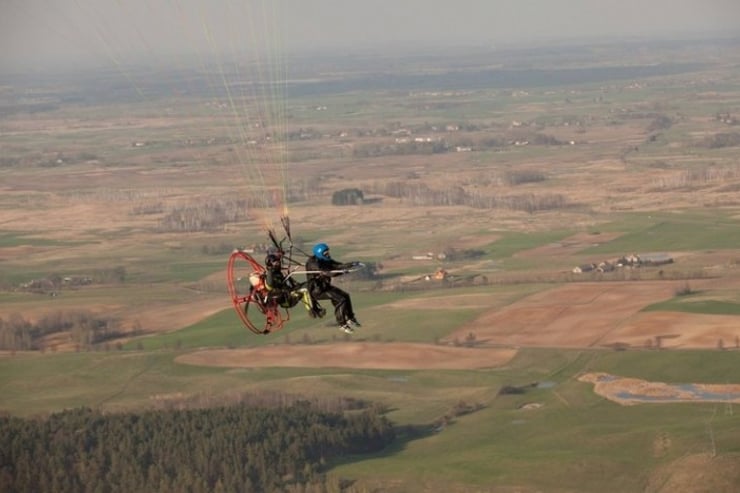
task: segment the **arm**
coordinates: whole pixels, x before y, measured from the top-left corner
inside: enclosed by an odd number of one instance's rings
[[[343,271],[338,273],[334,273],[331,275],[340,275],[348,272],[363,265],[355,260],[351,262],[343,263],[338,262],[334,262],[334,267],[330,270],[337,271]]]

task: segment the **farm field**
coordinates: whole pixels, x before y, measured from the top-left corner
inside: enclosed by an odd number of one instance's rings
[[[355,491],[569,491],[730,492],[740,487],[740,440],[738,422],[740,327],[740,61],[736,47],[720,62],[687,49],[658,71],[662,47],[648,48],[637,61],[619,47],[610,47],[611,79],[595,69],[579,79],[565,56],[541,68],[532,53],[520,53],[519,86],[497,85],[486,77],[489,59],[464,58],[468,73],[454,90],[416,90],[405,77],[394,90],[347,71],[351,86],[324,92],[298,85],[285,96],[286,162],[274,141],[239,141],[218,83],[186,97],[175,90],[147,94],[146,76],[130,69],[139,89],[78,100],[79,88],[36,79],[37,100],[29,96],[29,81],[2,80],[0,137],[0,412],[27,418],[81,406],[117,411],[230,403],[251,392],[351,397],[379,403],[398,426],[425,430],[404,435],[392,449],[370,458],[348,457],[327,472],[354,480]],[[279,220],[287,211],[297,252],[309,251],[314,242],[328,242],[336,259],[364,261],[372,270],[336,278],[335,284],[350,292],[362,326],[352,336],[339,332],[331,314],[317,321],[296,306],[285,329],[262,336],[247,331],[234,313],[226,286],[226,261],[235,248],[250,249],[261,262],[267,226],[282,234]],[[333,203],[335,191],[360,189],[364,200],[352,206]],[[679,387],[667,402],[620,401],[619,394],[669,394]],[[705,385],[714,400],[686,394],[689,385]],[[286,202],[274,203],[275,187],[287,189]],[[583,63],[593,68],[604,55],[599,52]],[[540,70],[551,71],[556,84],[542,81]]]

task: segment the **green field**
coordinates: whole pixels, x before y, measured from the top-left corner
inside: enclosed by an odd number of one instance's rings
[[[301,393],[308,382],[323,395],[351,396],[380,403],[388,409],[388,417],[400,425],[430,426],[460,402],[482,406],[477,412],[453,418],[446,426],[414,437],[409,435],[378,457],[356,461],[349,457],[332,468],[332,473],[369,482],[402,483],[397,491],[421,491],[425,485],[440,484],[478,486],[525,484],[536,489],[557,483],[565,491],[632,491],[643,488],[649,470],[676,459],[689,450],[696,454],[713,448],[721,455],[740,454],[740,432],[727,404],[646,404],[624,408],[594,395],[591,385],[574,380],[582,371],[600,371],[666,382],[725,382],[735,371],[737,354],[729,352],[640,352],[523,350],[508,368],[472,371],[381,371],[289,369],[274,368],[237,370],[206,368],[175,364],[172,359],[181,352],[169,350],[43,355],[19,354],[0,360],[0,387],[6,412],[27,416],[82,405],[111,411],[155,407],[159,400],[178,395],[220,396],[260,390]],[[502,385],[524,385],[542,381],[548,385],[518,395],[496,395]],[[671,446],[656,458],[653,443],[668,436]],[[714,444],[707,434],[707,422],[711,420]],[[521,406],[534,403],[541,407],[526,409]],[[421,481],[412,486],[411,477]],[[712,365],[702,364],[711,357]]]
[[[719,210],[707,211],[677,211],[669,213],[659,213],[642,216],[629,217],[614,223],[601,226],[602,231],[624,231],[625,234],[614,240],[590,249],[585,253],[594,254],[637,252],[685,251],[735,249],[740,241],[740,230],[736,229],[737,219],[731,215]]]

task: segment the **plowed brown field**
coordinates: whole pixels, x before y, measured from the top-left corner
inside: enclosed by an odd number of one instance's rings
[[[597,347],[618,344],[642,347],[659,342],[663,348],[716,348],[720,338],[725,346],[734,344],[740,334],[740,328],[737,317],[675,312],[640,312],[644,307],[673,297],[678,287],[677,283],[665,281],[596,282],[570,284],[537,293],[504,308],[485,313],[456,332],[453,336],[473,332],[479,342],[515,346],[565,347]],[[715,280],[707,279],[691,283],[698,289],[708,289],[721,282],[724,286],[728,281],[724,279]]]

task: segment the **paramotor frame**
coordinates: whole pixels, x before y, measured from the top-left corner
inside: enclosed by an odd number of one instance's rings
[[[231,255],[228,262],[227,277],[229,292],[233,305],[240,319],[249,330],[256,334],[267,334],[281,329],[290,318],[290,314],[287,308],[281,306],[278,299],[269,295],[268,291],[264,284],[265,268],[244,250],[236,250]]]

